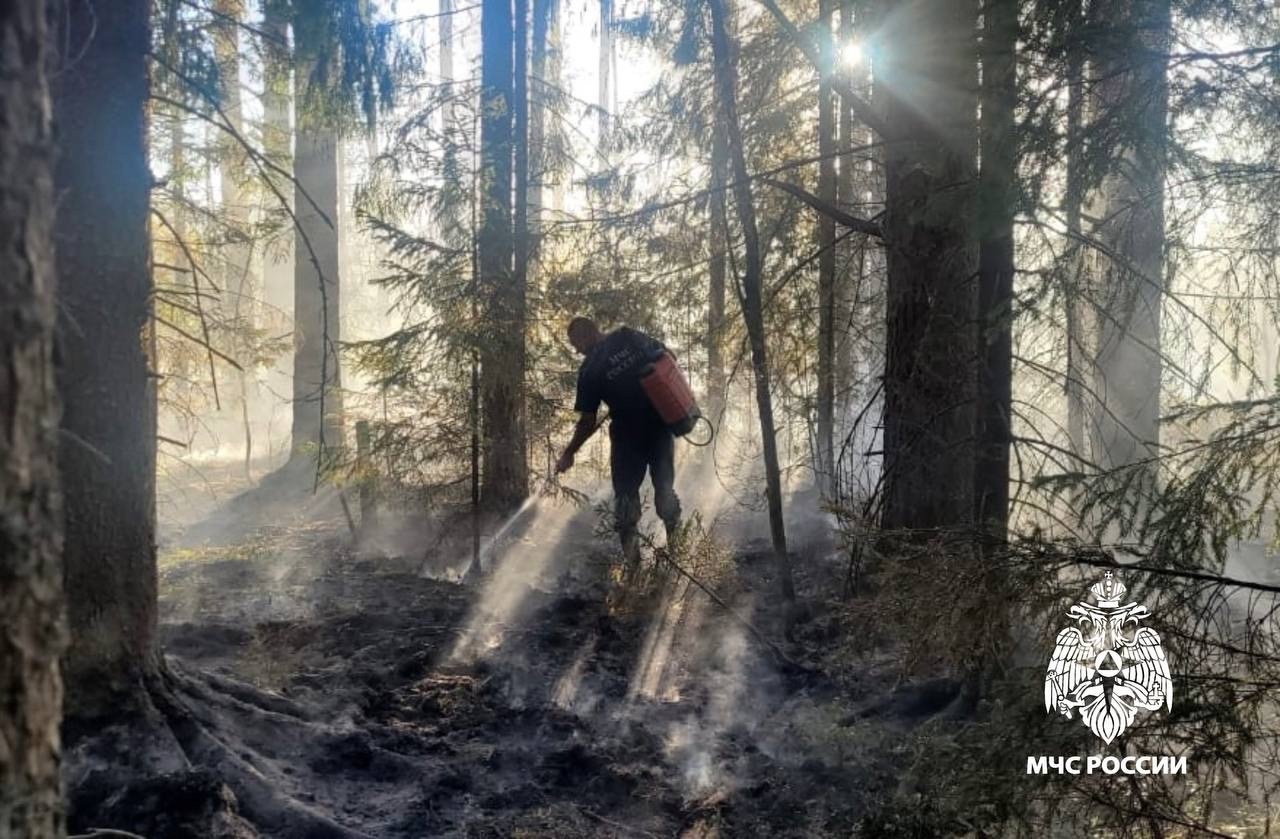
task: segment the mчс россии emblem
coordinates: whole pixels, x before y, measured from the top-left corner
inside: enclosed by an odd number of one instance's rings
[[[1082,602],[1072,606],[1067,615],[1078,624],[1059,631],[1046,675],[1045,694],[1046,711],[1057,711],[1071,720],[1073,710],[1079,709],[1081,720],[1093,733],[1109,744],[1132,724],[1138,709],[1153,710],[1172,707],[1172,686],[1169,665],[1157,631],[1139,623],[1151,614],[1145,606],[1135,603],[1120,605],[1126,588],[1110,571],[1089,589],[1097,605]]]

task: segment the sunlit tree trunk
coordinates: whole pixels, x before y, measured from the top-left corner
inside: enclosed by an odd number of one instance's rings
[[[883,23],[879,39],[891,45],[875,68],[876,96],[883,104],[885,128],[886,208],[883,226],[887,265],[886,366],[884,384],[884,475],[882,521],[886,528],[927,528],[966,525],[973,519],[973,455],[976,339],[974,278],[977,272],[977,245],[973,229],[976,146],[977,49],[973,35],[976,10],[974,0],[920,0],[907,4],[887,3],[880,14]]]
[[[1064,207],[1066,224],[1070,238],[1067,244],[1067,283],[1064,288],[1067,356],[1065,391],[1067,400],[1068,434],[1070,450],[1078,458],[1087,458],[1086,450],[1084,384],[1087,376],[1088,338],[1085,328],[1086,305],[1083,292],[1086,278],[1080,238],[1082,233],[1081,216],[1084,194],[1082,170],[1083,166],[1084,64],[1083,24],[1081,0],[1071,0],[1066,13],[1069,21],[1066,33],[1067,60],[1066,65],[1068,98],[1066,134],[1066,187]]]
[[[253,441],[249,412],[249,393],[252,347],[248,335],[256,323],[254,302],[257,292],[251,273],[252,246],[248,237],[249,209],[239,184],[246,178],[244,149],[239,140],[224,133],[220,137],[219,176],[223,213],[227,222],[227,243],[224,249],[223,311],[233,331],[230,349],[242,368],[236,372],[238,411],[240,415],[245,445],[243,465],[246,479],[250,477]],[[240,23],[244,14],[243,0],[216,0],[215,10],[218,14],[213,35],[223,94],[221,109],[236,134],[244,137],[244,124],[242,115],[240,73]]]
[[[277,3],[267,3],[264,9],[263,30],[265,34],[263,66],[264,78],[262,140],[264,151],[272,162],[291,175],[293,170],[292,133],[290,114],[292,56],[289,41],[288,24]],[[294,249],[291,235],[284,235],[272,243],[263,260],[263,299],[279,309],[287,311],[292,302]],[[283,197],[292,209],[293,186],[281,177],[275,180]]]
[[[0,6],[0,114],[0,183],[4,184],[0,210],[0,372],[0,530],[0,697],[0,837],[55,837],[64,834],[59,770],[62,687],[58,663],[64,645],[60,523],[57,507],[56,433],[58,410],[53,375],[54,274],[53,243],[52,132],[47,68],[50,60],[45,4],[39,0],[17,0]]]
[[[839,458],[840,439],[847,431],[844,425],[855,390],[854,344],[851,327],[854,315],[855,298],[864,283],[858,238],[848,235],[836,247],[835,325],[833,373],[835,383],[834,404],[834,425],[833,482],[839,483],[840,464],[834,461]],[[861,154],[855,162],[851,149],[863,144],[855,134],[855,124],[852,105],[840,97],[836,100],[838,144],[841,155],[837,163],[836,202],[842,209],[854,215],[862,215],[856,184]],[[855,42],[855,10],[853,0],[841,0],[836,59],[839,71],[850,86],[858,86],[857,68],[842,57],[841,51]]]
[[[524,412],[525,339],[525,288],[514,271],[513,176],[515,90],[513,76],[514,36],[511,0],[485,0],[482,7],[482,62],[480,188],[481,205],[478,247],[480,293],[485,305],[481,356],[484,457],[483,496],[489,508],[507,512],[522,503],[528,490]],[[527,60],[522,47],[518,60]]]
[[[453,0],[440,0],[438,39],[439,37],[438,65],[443,91],[444,103],[441,110],[442,128],[442,135],[445,139],[447,153],[451,153],[456,140],[455,133],[457,125],[456,111],[453,99],[453,17],[456,12]]]
[[[326,47],[323,21],[309,13],[296,15],[293,23],[295,55],[294,96],[297,125],[295,136],[294,173],[296,181],[294,204],[296,222],[294,242],[294,345],[292,444],[295,455],[308,451],[323,457],[326,450],[340,445],[342,406],[339,357],[340,327],[339,199],[337,149],[338,137],[332,116],[324,112],[324,94],[319,87],[320,64],[331,51]]]
[[[69,5],[62,40],[83,50],[58,75],[54,104],[60,144],[56,176],[60,370],[59,389],[64,407],[59,455],[66,523],[65,578],[72,640],[65,659],[69,735],[92,732],[103,719],[122,717],[146,702],[141,686],[159,670],[155,641],[157,613],[155,535],[155,406],[142,339],[150,315],[151,287],[148,217],[151,177],[146,156],[148,82],[149,6],[145,0],[119,0],[107,16],[82,3]],[[110,165],[103,165],[102,149],[111,149]]]
[[[525,331],[531,247],[531,236],[529,227],[530,159],[529,136],[530,106],[528,69],[529,65],[529,0],[514,0],[514,111],[513,115],[514,143],[513,287],[519,290],[514,319],[521,330],[519,344],[521,379],[527,363],[525,356]],[[527,471],[527,453],[532,446],[528,425],[524,420],[523,385],[521,380],[518,411],[520,419],[519,430],[525,435],[523,451]]]
[[[533,7],[532,38],[530,46],[529,115],[528,145],[529,155],[529,179],[527,208],[530,263],[528,272],[531,277],[535,275],[542,235],[542,217],[546,199],[544,187],[551,167],[548,145],[547,124],[549,111],[547,104],[551,85],[548,75],[551,69],[548,55],[553,24],[558,13],[559,0],[534,0]]]
[[[549,25],[547,71],[548,83],[552,89],[558,91],[562,90],[563,64],[564,55],[561,18],[562,10],[561,0],[553,0]],[[552,189],[551,206],[557,217],[563,213],[565,190],[561,174],[557,170]]]
[[[763,266],[752,191],[742,138],[737,106],[737,74],[735,48],[729,37],[724,0],[707,0],[710,7],[716,91],[730,157],[736,208],[743,239],[744,261],[741,302],[749,338],[764,460],[771,536],[777,564],[782,595],[789,602],[794,600],[794,588],[788,555],[782,510],[781,481],[771,392],[762,298]]]
[[[975,503],[975,518],[991,543],[1002,542],[1006,536],[1008,521],[1012,399],[1012,347],[1014,264],[1013,224],[1016,196],[1017,142],[1014,119],[1017,93],[1015,52],[1018,32],[1017,0],[986,0],[983,6],[981,116],[980,133],[981,161],[978,202],[978,223],[980,240],[978,301],[979,351]]]
[[[612,61],[613,41],[612,34],[613,12],[613,0],[599,0],[598,45],[599,49],[597,67],[598,79],[597,103],[599,108],[599,141],[600,151],[603,161],[608,138],[611,105],[610,98],[610,72]]]
[[[1099,254],[1094,258],[1100,269],[1094,389],[1100,402],[1093,414],[1094,460],[1105,468],[1120,468],[1153,456],[1158,445],[1161,377],[1160,330],[1163,287],[1164,187],[1168,109],[1167,58],[1170,39],[1170,9],[1168,0],[1102,1],[1090,9],[1098,26],[1103,28],[1094,63],[1095,125],[1110,125],[1108,135],[1121,137],[1094,201],[1098,222],[1093,233],[1114,258]]]
[[[708,240],[710,250],[706,351],[708,360],[706,405],[712,421],[717,424],[722,422],[725,408],[727,383],[724,358],[727,255],[729,241],[726,212],[729,160],[729,154],[723,120],[718,115],[714,120],[710,163],[711,171],[711,185]]]
[[[818,276],[818,319],[816,407],[816,467],[817,483],[828,497],[835,497],[833,446],[834,431],[836,278],[836,231],[834,218],[822,212],[817,218]],[[837,199],[836,150],[836,101],[830,84],[823,80],[818,87],[818,152],[819,156],[818,197],[833,206]],[[833,66],[836,60],[832,36],[835,0],[820,0],[820,37],[824,61]]]

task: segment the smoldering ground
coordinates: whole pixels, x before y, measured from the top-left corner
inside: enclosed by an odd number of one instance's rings
[[[579,478],[585,505],[539,497],[509,521],[486,522],[482,543],[483,577],[463,583],[470,558],[470,524],[464,515],[415,524],[385,519],[379,530],[354,539],[333,501],[316,503],[305,518],[275,517],[213,535],[216,516],[174,538],[162,559],[162,636],[172,666],[284,704],[266,717],[231,699],[206,712],[227,743],[272,789],[357,836],[850,835],[876,799],[890,793],[899,719],[849,724],[857,700],[873,685],[890,686],[885,675],[868,674],[861,690],[850,692],[813,668],[781,668],[749,629],[775,633],[781,621],[768,545],[747,526],[750,480],[689,460],[679,486],[693,523],[677,560],[718,596],[716,604],[687,576],[651,560],[625,585],[615,543],[600,516],[611,495],[605,482]],[[202,835],[146,811],[145,795],[84,801],[77,817],[135,818],[144,835]],[[797,577],[803,592],[832,591],[843,570],[829,541],[810,545]],[[800,631],[829,633],[836,617],[819,607]],[[826,518],[797,495],[790,518]],[[290,835],[286,821],[252,826],[263,836]],[[650,534],[662,531],[650,512],[642,524]],[[878,772],[849,771],[854,765],[880,765]]]

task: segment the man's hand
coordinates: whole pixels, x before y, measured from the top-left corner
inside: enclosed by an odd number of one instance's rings
[[[575,429],[573,437],[568,444],[556,464],[555,470],[557,475],[566,471],[573,466],[575,454],[592,435],[599,426],[596,419],[596,412],[580,414]]]

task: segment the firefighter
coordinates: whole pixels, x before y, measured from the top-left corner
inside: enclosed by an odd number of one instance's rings
[[[640,376],[652,361],[666,351],[664,345],[644,333],[625,327],[604,335],[593,320],[579,316],[569,322],[568,337],[575,350],[585,357],[578,374],[575,410],[580,414],[573,435],[556,465],[557,475],[572,467],[576,453],[597,429],[597,413],[602,401],[609,407],[611,451],[610,461],[615,503],[615,524],[626,559],[631,563],[639,559],[638,523],[641,515],[640,491],[647,469],[654,489],[656,512],[663,521],[671,544],[680,520],[681,506],[674,489],[674,436],[662,420],[640,384]]]

